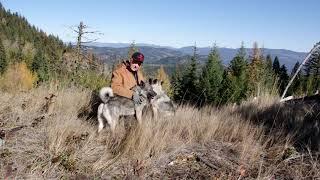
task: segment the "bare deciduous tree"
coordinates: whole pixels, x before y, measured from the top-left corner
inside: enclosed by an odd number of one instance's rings
[[[96,36],[99,36],[104,34],[99,31],[92,31],[88,30],[91,28],[87,25],[86,25],[81,21],[79,25],[77,26],[70,27],[72,31],[76,33],[77,35],[77,40],[76,51],[77,57],[75,60],[76,68],[76,72],[79,70],[80,66],[83,62],[83,59],[87,59],[90,57],[86,57],[83,52],[85,49],[84,50],[84,45],[90,43],[95,42],[100,38]],[[90,59],[89,61],[91,61]]]

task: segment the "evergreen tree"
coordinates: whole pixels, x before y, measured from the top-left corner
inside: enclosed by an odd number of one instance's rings
[[[304,67],[304,72],[302,77],[302,81],[303,91],[307,93],[309,95],[313,95],[315,91],[319,89],[319,76],[320,58],[319,51],[316,51],[315,53],[311,55],[311,56],[305,64]]]
[[[310,74],[312,75],[305,76],[305,81],[304,86],[305,84],[304,92],[306,92],[308,96],[309,95],[313,95],[315,92],[315,83],[316,81],[314,75]]]
[[[246,52],[243,43],[242,43],[241,47],[238,52],[236,56],[232,59],[230,63],[229,68],[231,75],[234,78],[228,78],[233,81],[231,82],[234,87],[233,98],[232,97],[230,101],[239,103],[242,99],[246,98],[248,83],[248,75],[247,71],[248,63],[246,59]]]
[[[269,53],[266,57],[265,64],[265,68],[267,71],[269,73],[273,76],[274,75],[273,70],[273,63],[272,58],[270,54]]]
[[[275,83],[275,77],[273,69],[272,59],[270,54],[269,53],[266,57],[265,62],[264,60],[264,65],[262,66],[264,66],[263,70],[264,76],[263,74],[264,84],[265,88],[271,92],[272,92],[274,83]]]
[[[280,96],[283,93],[289,81],[289,77],[287,71],[287,69],[285,65],[282,65],[280,68],[280,72],[279,76],[280,80],[279,90]]]
[[[224,70],[223,76],[222,76],[223,78],[219,92],[220,96],[220,104],[225,104],[232,101],[234,99],[234,95],[235,89],[236,88],[234,82],[235,81],[228,71],[229,70]]]
[[[42,82],[49,80],[49,69],[48,62],[45,57],[43,52],[42,51],[38,51],[35,56],[32,65],[32,71],[36,72],[38,76],[39,81]]]
[[[200,84],[199,84],[201,92],[203,92],[205,99],[204,98],[205,103],[210,103],[217,104],[219,99],[219,95],[218,92],[220,88],[222,80],[223,71],[223,67],[220,58],[217,46],[215,44],[208,56],[208,60],[202,71],[202,75],[200,78]]]
[[[0,39],[0,74],[4,73],[8,65],[8,64],[7,60],[4,46],[3,46],[1,38]]]
[[[268,54],[266,58],[266,68],[269,70],[273,70],[273,64],[272,59],[270,54]]]
[[[302,94],[302,74],[300,70],[289,88],[288,93],[288,95],[296,94],[298,95]],[[290,75],[290,79],[292,78],[298,69],[300,65],[301,64],[297,61],[292,70]]]
[[[313,53],[310,58],[305,65],[305,70],[307,78],[309,79],[308,82],[311,82],[311,80],[313,84],[308,86],[311,88],[312,86],[312,89],[309,89],[308,92],[310,93],[314,91],[314,92],[320,88],[320,52],[318,51],[317,51]]]
[[[279,58],[276,56],[274,59],[272,67],[274,75],[274,81],[278,89],[278,92],[280,92],[280,91],[279,87],[281,82],[280,75],[280,65]]]
[[[175,101],[179,101],[182,100],[183,96],[182,91],[182,76],[180,68],[177,66],[176,65],[175,70],[172,76],[172,84],[173,92],[172,96]]]
[[[193,51],[193,56],[191,57],[190,62],[186,69],[186,70],[183,74],[182,78],[181,79],[181,90],[179,94],[181,94],[178,96],[182,96],[183,100],[188,103],[194,104],[198,103],[199,99],[199,95],[202,94],[198,92],[198,85],[197,66],[197,49],[195,45]]]
[[[276,76],[279,76],[280,72],[280,63],[278,57],[276,56],[273,63],[272,68]]]
[[[290,74],[290,78],[291,76],[292,78],[298,69],[300,65],[299,61],[297,61],[294,66]],[[300,71],[297,76],[297,77],[301,75],[301,71]]]

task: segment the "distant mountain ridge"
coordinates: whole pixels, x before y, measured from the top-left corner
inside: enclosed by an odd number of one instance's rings
[[[95,42],[90,42],[92,43],[88,43],[84,44],[87,46],[102,47],[121,48],[125,48],[130,46],[132,44],[130,43],[111,43]],[[169,46],[164,46],[152,44],[144,43],[136,43],[136,46],[145,46],[150,47],[161,48],[176,49],[176,48]],[[71,43],[75,45],[77,43]]]
[[[162,59],[162,58],[171,57],[177,57],[182,56],[185,54],[181,52],[173,49],[163,48],[159,48],[147,46],[137,46],[141,52],[145,55],[146,63],[154,63]],[[110,47],[98,47],[90,46],[89,48],[96,54],[101,57],[107,63],[112,63],[117,60],[122,59],[127,57],[128,53],[129,47],[122,47],[118,48]]]
[[[263,55],[266,56],[269,54],[271,55],[273,59],[274,59],[277,55],[279,59],[281,64],[285,64],[290,71],[298,60],[300,62],[306,57],[307,53],[303,52],[296,52],[291,50],[281,49],[275,49],[263,48],[262,51],[263,51]],[[239,49],[227,48],[218,48],[222,60],[224,64],[228,64],[237,53]],[[206,56],[210,53],[211,49],[210,47],[206,47],[202,48],[198,48],[198,54],[201,56]],[[193,46],[188,46],[190,47],[185,47],[178,49],[183,53],[191,55],[193,51]],[[252,48],[246,48],[246,53],[248,57],[252,52]]]
[[[151,64],[156,64],[171,65],[179,63],[184,63],[189,59],[193,52],[193,47],[189,46],[180,48],[167,47],[150,44],[135,44],[145,55],[146,63]],[[122,58],[126,58],[130,43],[94,43],[88,46],[95,53],[101,57],[107,63],[111,63]],[[277,55],[281,64],[285,64],[290,71],[298,60],[300,63],[305,57],[308,54],[304,52],[297,52],[289,50],[283,49],[273,49],[266,48],[262,49],[264,56],[270,54],[274,59]],[[220,56],[224,65],[227,65],[237,53],[239,49],[227,48],[219,48]],[[211,48],[209,47],[199,47],[197,52],[199,56],[199,60],[200,64],[204,64],[207,60],[207,56],[210,52]],[[251,48],[245,48],[248,56],[251,54],[252,50]]]

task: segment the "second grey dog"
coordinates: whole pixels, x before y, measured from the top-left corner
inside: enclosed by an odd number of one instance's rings
[[[153,90],[157,95],[153,98],[150,101],[151,104],[154,117],[163,116],[165,117],[172,116],[175,114],[176,109],[173,102],[162,88],[162,82],[161,82],[156,79],[149,79],[149,84],[151,84]]]
[[[140,86],[136,86],[132,89],[134,93],[138,93],[144,100],[139,104],[135,104],[133,100],[122,96],[114,95],[112,89],[109,87],[105,87],[101,89],[99,94],[101,99],[104,102],[99,105],[98,109],[98,113],[97,115],[99,124],[98,127],[98,133],[102,130],[104,126],[104,119],[106,120],[110,127],[112,131],[114,131],[119,120],[120,116],[136,115],[135,116],[140,125],[142,122],[142,112],[145,106],[150,102],[150,98],[156,95],[151,86],[151,85],[141,82]]]

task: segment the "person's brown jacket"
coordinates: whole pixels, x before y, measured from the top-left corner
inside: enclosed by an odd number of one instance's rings
[[[135,78],[133,73],[127,68],[128,64],[127,62],[124,62],[117,66],[117,67],[113,72],[112,74],[111,87],[114,93],[114,94],[125,97],[132,99],[133,91],[130,89],[138,84]],[[137,74],[138,76],[138,82],[144,81],[144,78],[141,72],[139,70]]]

